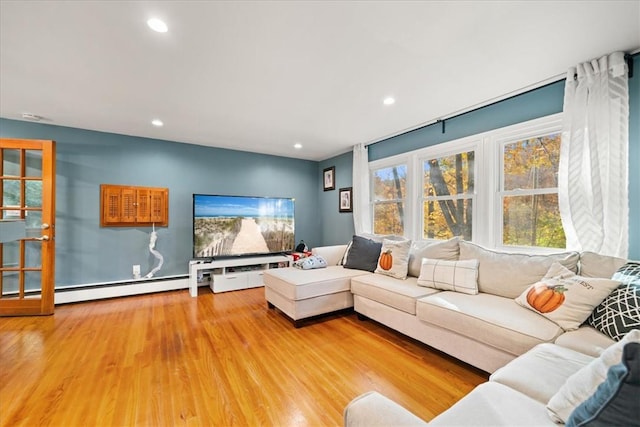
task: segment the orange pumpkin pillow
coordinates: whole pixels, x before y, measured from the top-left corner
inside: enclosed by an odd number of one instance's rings
[[[383,239],[382,246],[378,260],[377,268],[375,269],[375,273],[385,274],[398,279],[406,279],[408,273],[409,253],[411,244],[411,240],[397,240]]]
[[[565,331],[575,330],[587,319],[594,309],[618,286],[619,282],[610,279],[585,277],[579,276],[560,264],[554,262],[543,279],[527,288],[515,301],[522,306],[537,312],[557,324]]]

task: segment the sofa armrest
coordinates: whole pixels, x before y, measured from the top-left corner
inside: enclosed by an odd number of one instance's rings
[[[336,245],[332,246],[325,246],[317,247],[312,249],[312,254],[324,258],[329,266],[339,265],[347,249],[347,245]]]
[[[376,392],[368,392],[353,399],[346,407],[344,413],[344,427],[356,427],[361,426],[365,427],[388,426],[428,426],[427,422],[419,418],[398,404]]]

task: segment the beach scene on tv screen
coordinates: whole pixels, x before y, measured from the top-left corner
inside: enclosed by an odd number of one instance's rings
[[[198,258],[273,253],[292,251],[295,243],[294,231],[294,199],[246,197],[194,195],[194,256]]]

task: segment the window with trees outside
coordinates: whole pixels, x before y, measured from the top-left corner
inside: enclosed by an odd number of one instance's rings
[[[551,116],[428,147],[389,158],[370,162],[372,216],[374,234],[397,234],[416,240],[444,240],[456,236],[485,246],[505,249],[519,247],[539,250],[565,248],[565,237],[559,213],[557,181],[561,134],[561,113]]]
[[[407,164],[393,165],[395,166],[386,167],[372,171],[373,186],[371,186],[373,195],[373,221],[375,234],[388,234],[405,235],[405,205],[407,174]]]
[[[472,211],[474,194],[475,156],[475,151],[467,151],[437,158],[433,158],[422,161],[423,181],[422,207],[423,226],[422,239],[449,239],[455,236],[461,236],[466,240],[472,240]]]
[[[558,170],[561,136],[560,131],[534,137],[501,143],[502,159],[502,174],[500,194],[502,209],[502,244],[508,246],[520,246],[564,248],[566,243],[558,206]]]

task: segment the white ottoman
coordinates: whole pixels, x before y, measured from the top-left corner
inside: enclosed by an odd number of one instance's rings
[[[309,270],[303,270],[291,267],[265,270],[264,277],[265,295],[269,308],[277,308],[293,320],[295,326],[300,328],[302,319],[304,319],[353,307],[353,296],[351,292],[351,277],[373,274],[362,270],[345,269],[341,266],[329,266],[324,268]]]

